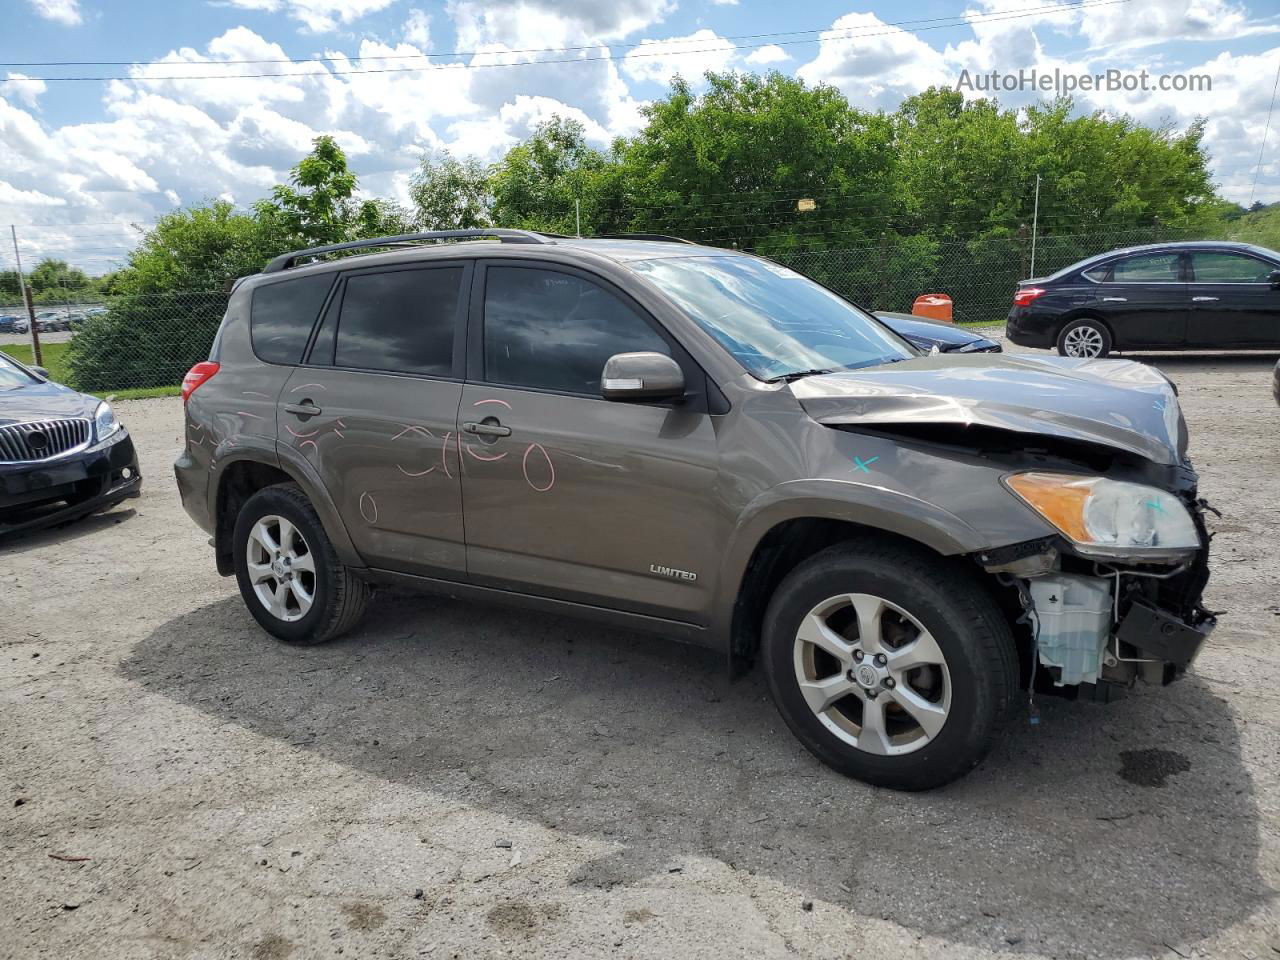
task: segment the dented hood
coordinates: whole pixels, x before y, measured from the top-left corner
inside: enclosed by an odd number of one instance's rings
[[[790,384],[792,390],[809,416],[826,425],[972,424],[1030,435],[1052,436],[1100,444],[1133,453],[1159,464],[1179,464],[1185,452],[1186,430],[1172,385],[1157,369],[1132,361],[1001,354],[940,354],[866,369],[808,377]]]

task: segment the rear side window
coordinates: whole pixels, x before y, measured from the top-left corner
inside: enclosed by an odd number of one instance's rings
[[[1179,257],[1177,253],[1136,256],[1116,262],[1113,267],[1113,281],[1118,282],[1176,282],[1180,281],[1179,270]]]
[[[1276,268],[1250,257],[1230,253],[1210,252],[1196,252],[1191,255],[1194,280],[1203,283],[1260,283],[1267,282],[1270,274]]]
[[[334,357],[335,366],[447,377],[453,370],[452,360],[463,267],[450,267],[355,275],[346,279],[338,325]]]
[[[284,364],[299,364],[313,326],[333,281],[333,274],[321,274],[277,282],[258,287],[253,291],[251,306],[251,339],[255,354],[266,362]]]
[[[646,351],[672,355],[667,342],[632,308],[620,298],[596,284],[573,275],[544,269],[515,267],[491,267],[486,271],[484,321],[485,379],[492,383],[598,396],[600,392],[600,378],[605,362],[616,353]]]

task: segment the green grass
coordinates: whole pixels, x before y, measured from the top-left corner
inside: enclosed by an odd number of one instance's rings
[[[65,355],[69,344],[66,342],[42,344],[42,353],[43,365],[49,372],[51,380],[61,383],[67,383],[70,373]],[[175,396],[180,395],[180,385],[147,388],[125,389],[113,391],[93,392],[93,395],[103,397],[111,396],[120,400]],[[0,350],[28,365],[33,365],[31,346],[25,344],[3,345]]]

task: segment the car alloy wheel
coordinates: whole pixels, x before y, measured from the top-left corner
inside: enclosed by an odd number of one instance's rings
[[[1066,333],[1063,341],[1064,351],[1067,356],[1079,358],[1096,358],[1102,354],[1104,347],[1103,337],[1100,331],[1089,325],[1082,325],[1073,328]]]
[[[271,615],[285,622],[294,622],[305,616],[311,608],[315,599],[316,585],[315,561],[307,542],[295,525],[280,515],[266,515],[257,520],[251,529],[247,543],[247,571],[254,594]]]
[[[879,597],[862,593],[834,596],[816,605],[802,621],[794,641],[794,670],[803,698],[816,717],[836,737],[863,752],[883,756],[904,755],[920,749],[938,736],[947,720],[951,705],[952,685],[945,657],[933,636],[907,611]]]

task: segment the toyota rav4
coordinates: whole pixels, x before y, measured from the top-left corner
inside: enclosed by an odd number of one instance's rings
[[[219,573],[236,576],[246,607],[267,632],[291,644],[317,644],[355,626],[376,585],[403,585],[575,615],[717,648],[736,672],[759,661],[781,714],[800,742],[831,767],[876,784],[918,790],[953,780],[981,761],[1022,689],[1105,699],[1138,680],[1168,684],[1189,666],[1215,622],[1201,604],[1209,543],[1175,388],[1158,370],[1132,362],[988,353],[926,354],[829,289],[761,257],[651,236],[579,239],[512,230],[470,230],[408,235],[295,251],[236,284],[209,359],[185,379],[186,441],[175,470],[185,509],[210,536]]]

